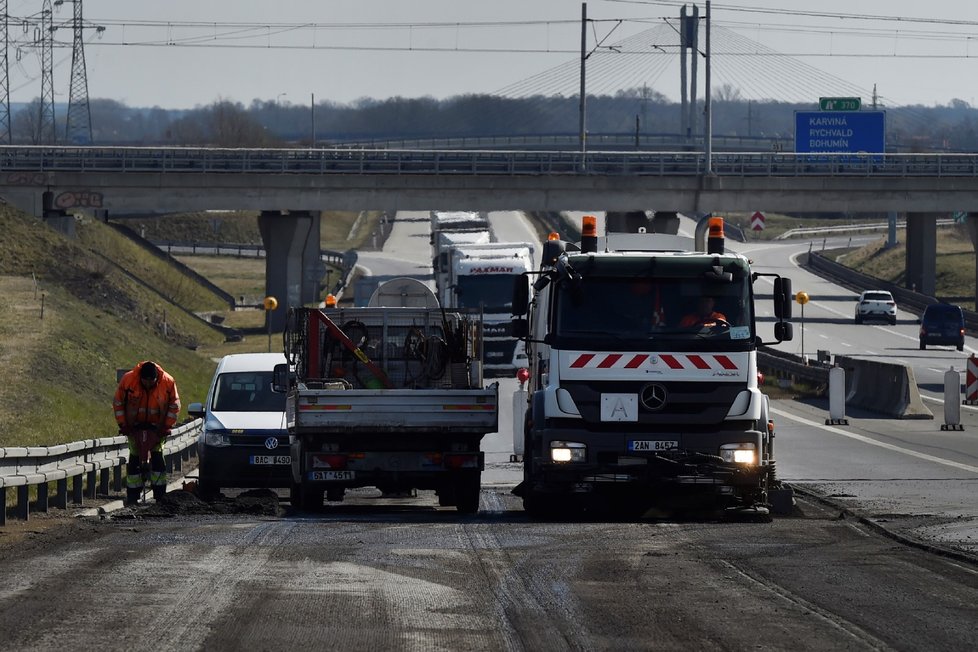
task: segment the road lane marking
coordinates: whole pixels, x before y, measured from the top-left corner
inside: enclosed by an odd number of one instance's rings
[[[978,474],[978,466],[959,463],[880,441],[861,435],[818,423],[801,417],[796,416],[778,409],[771,407],[770,412],[790,420],[849,438],[857,441],[914,457],[923,460]]]

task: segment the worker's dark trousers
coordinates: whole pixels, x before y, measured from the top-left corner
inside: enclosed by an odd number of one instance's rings
[[[166,494],[166,468],[165,461],[162,451],[151,451],[150,456],[150,465],[151,471],[150,478],[143,478],[141,471],[141,465],[138,456],[130,456],[127,465],[127,502],[134,505],[140,498],[145,481],[149,479],[153,487],[153,497],[158,500]]]

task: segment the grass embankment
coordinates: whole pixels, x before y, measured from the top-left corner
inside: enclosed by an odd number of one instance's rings
[[[956,303],[969,310],[975,310],[976,255],[967,227],[963,225],[938,227],[936,245],[936,297]],[[864,274],[906,287],[906,227],[897,230],[897,245],[887,248],[885,229],[876,241],[863,247],[825,252],[838,262]],[[791,229],[825,226],[836,227],[848,224],[858,225],[886,223],[885,218],[834,219],[798,218],[772,213],[765,213],[765,229],[759,232],[750,230],[750,220],[753,213],[725,213],[724,218],[742,228],[749,239],[771,240]]]
[[[956,226],[937,229],[937,247],[935,289],[936,297],[958,304],[968,310],[975,310],[976,254],[966,227]],[[886,248],[886,238],[882,237],[877,241],[862,248],[835,252],[834,256],[839,263],[865,274],[906,287],[906,229],[897,231],[898,242],[894,247]]]
[[[176,377],[183,396],[202,396],[215,364],[194,349],[223,341],[223,337],[184,309],[175,299],[193,306],[210,306],[220,300],[173,268],[133,249],[131,242],[98,220],[76,220],[77,239],[72,240],[46,227],[38,220],[5,206],[0,208],[0,284],[8,303],[0,323],[0,364],[4,374],[0,389],[0,446],[48,445],[116,434],[111,403],[116,384],[116,369],[130,368],[141,359],[154,358]]]

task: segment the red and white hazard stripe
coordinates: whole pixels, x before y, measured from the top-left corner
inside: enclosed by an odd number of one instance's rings
[[[636,369],[643,366],[658,365],[660,362],[672,370],[709,370],[714,369],[737,370],[738,366],[729,356],[721,354],[661,354],[619,353],[581,353],[576,356],[569,365],[571,369]]]
[[[968,359],[966,370],[966,380],[965,403],[971,405],[978,404],[978,358],[972,354]]]

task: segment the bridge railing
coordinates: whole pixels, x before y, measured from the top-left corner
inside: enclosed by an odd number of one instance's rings
[[[16,517],[26,521],[29,517],[30,487],[36,487],[36,508],[45,513],[51,505],[66,509],[69,501],[73,504],[81,505],[85,497],[93,499],[99,494],[108,494],[111,482],[113,491],[122,491],[122,467],[128,460],[127,437],[115,436],[78,441],[54,446],[0,448],[0,494],[3,498],[3,507],[0,511],[0,526],[5,525],[7,488],[17,488]],[[184,462],[196,456],[198,436],[203,424],[203,419],[196,419],[172,430],[164,445],[164,457],[169,472],[180,471]],[[49,484],[57,482],[53,500],[49,495]],[[68,479],[73,482],[69,496]]]
[[[208,174],[233,173],[279,174],[518,175],[701,176],[709,169],[713,175],[727,176],[934,177],[978,177],[978,154],[941,153],[937,154],[821,154],[770,152],[713,152],[708,165],[703,152],[621,151],[467,150],[413,150],[328,148],[306,149],[250,149],[202,148],[4,146],[0,148],[0,172],[7,173],[7,184],[45,185],[45,172],[191,173]]]

